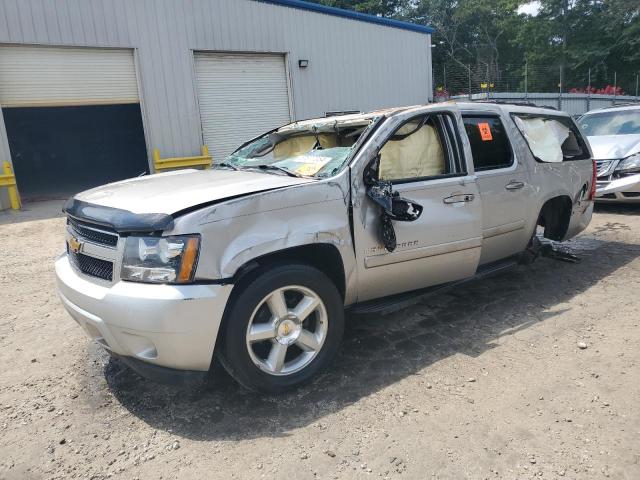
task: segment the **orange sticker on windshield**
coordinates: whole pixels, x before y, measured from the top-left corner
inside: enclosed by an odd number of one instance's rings
[[[482,141],[492,141],[493,139],[489,123],[479,123],[478,125],[478,129],[479,129]]]

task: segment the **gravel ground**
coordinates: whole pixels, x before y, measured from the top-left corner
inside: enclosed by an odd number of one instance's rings
[[[287,396],[267,397],[245,392],[219,371],[204,389],[180,390],[147,382],[110,358],[88,340],[63,309],[55,293],[52,263],[63,247],[64,220],[59,214],[60,202],[27,205],[26,212],[0,214],[0,236],[4,257],[0,272],[0,479],[88,478],[157,479],[223,479],[240,478],[335,479],[384,478],[417,479],[640,478],[640,314],[640,207],[600,207],[589,229],[569,245],[584,260],[578,265],[543,258],[534,264],[430,298],[413,307],[385,317],[350,318],[343,347],[331,370],[312,384]]]

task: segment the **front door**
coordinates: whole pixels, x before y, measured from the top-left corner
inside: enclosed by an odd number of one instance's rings
[[[459,132],[462,125],[452,110],[430,110],[419,114],[411,113],[389,118],[386,122],[394,122],[393,129],[385,128],[388,134],[383,136],[374,151],[378,154],[375,162],[378,180],[391,182],[394,191],[401,196],[414,201],[423,207],[423,212],[417,220],[410,222],[393,221],[397,246],[392,252],[384,246],[382,234],[381,207],[368,197],[363,178],[354,178],[354,182],[360,182],[353,200],[355,241],[359,283],[359,301],[422,288],[471,276],[475,273],[479,261],[481,242],[481,204],[475,178],[470,175],[461,144],[455,136],[456,128]],[[360,175],[361,171],[354,168],[354,175]]]

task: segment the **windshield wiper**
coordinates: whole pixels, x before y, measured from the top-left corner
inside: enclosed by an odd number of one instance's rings
[[[265,171],[278,171],[284,173],[289,176],[299,178],[305,177],[304,176],[293,172],[285,168],[279,166],[267,164],[261,164],[263,165],[258,165],[244,166],[241,168],[246,169],[259,169]]]
[[[215,167],[223,167],[230,168],[235,171],[238,171],[239,169],[238,167],[228,162],[222,162],[214,164]]]

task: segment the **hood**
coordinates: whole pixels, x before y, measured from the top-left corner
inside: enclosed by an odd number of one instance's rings
[[[614,135],[592,136],[587,137],[594,155],[594,159],[598,160],[619,159],[624,158],[640,151],[640,135],[634,134],[632,135]]]
[[[310,179],[290,177],[285,175],[247,171],[239,171],[216,169],[202,171],[189,169],[139,177],[109,184],[79,193],[73,198],[79,202],[127,211],[136,214],[163,214],[170,215],[195,206],[228,198],[305,183],[314,181]]]

